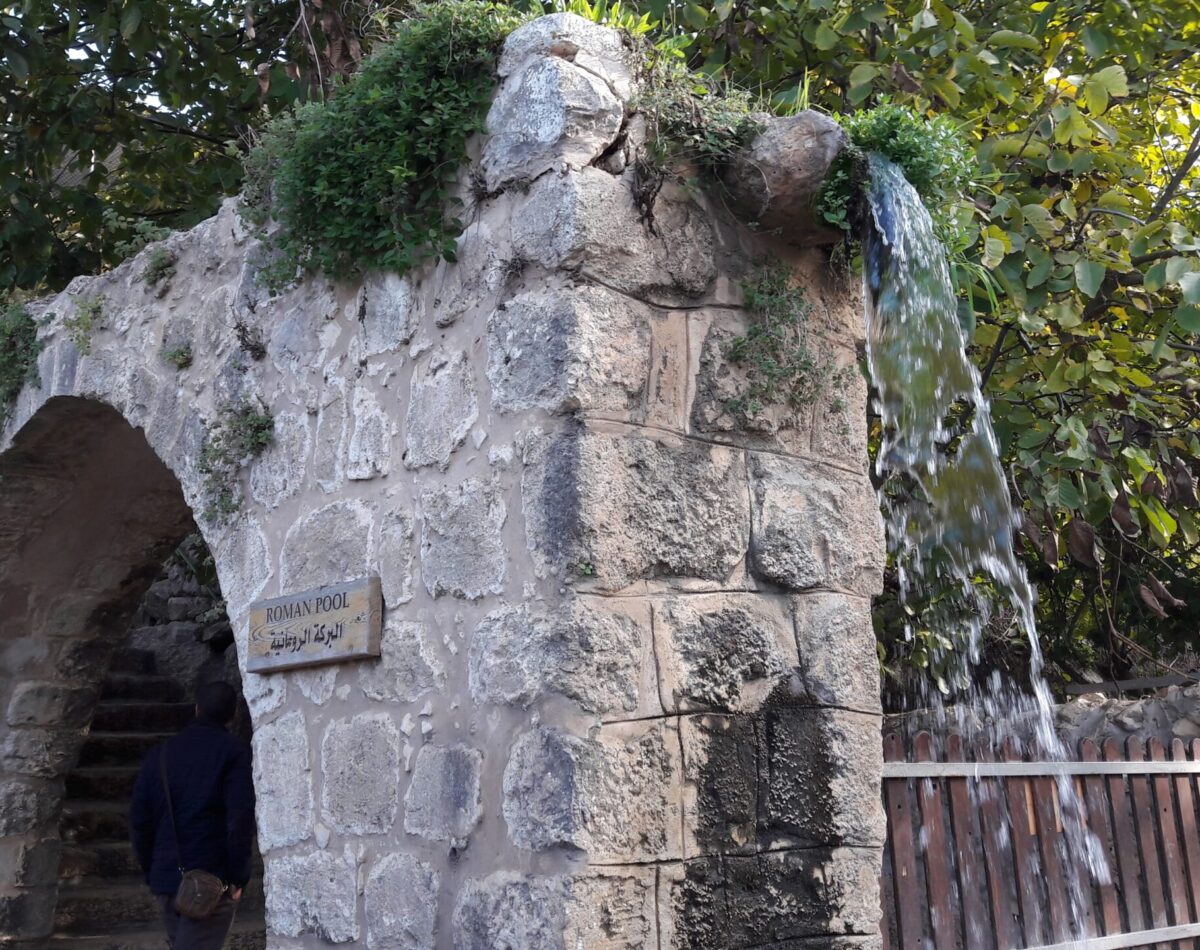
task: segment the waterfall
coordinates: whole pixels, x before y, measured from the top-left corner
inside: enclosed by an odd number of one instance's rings
[[[964,701],[951,712],[936,701],[943,724],[957,715],[959,729],[967,725],[960,712],[971,707],[977,739],[992,742],[1029,731],[1035,757],[1060,760],[1068,757],[1054,727],[1052,698],[1045,679],[1034,614],[1034,593],[1013,548],[1014,514],[980,375],[968,357],[946,254],[923,202],[896,165],[873,153],[866,196],[870,212],[864,243],[864,273],[867,331],[867,360],[884,431],[876,462],[889,546],[898,573],[900,600],[947,641],[960,659],[958,681],[948,685]],[[978,660],[984,628],[998,609],[1010,608],[1029,641],[1031,678],[1025,689],[994,676],[986,683],[972,683],[969,666]],[[1106,882],[1109,874],[1101,847],[1084,825],[1082,805],[1069,778],[1061,777],[1059,791],[1068,848],[1064,864],[1072,870],[1071,893],[1077,910],[1083,907],[1089,873]]]

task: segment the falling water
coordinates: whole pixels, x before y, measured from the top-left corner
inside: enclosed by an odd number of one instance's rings
[[[970,684],[967,663],[960,664],[959,692],[974,708],[991,742],[1030,731],[1035,754],[1042,759],[1066,759],[1065,749],[1057,737],[1034,616],[1034,593],[1013,548],[1014,515],[987,402],[975,367],[967,356],[946,256],[923,202],[898,167],[882,156],[871,155],[867,196],[871,215],[864,246],[868,336],[867,356],[883,430],[876,467],[885,484],[881,497],[903,604],[920,606],[921,619],[954,645],[952,649],[971,663],[978,659],[984,628],[997,611],[1008,607],[1029,639],[1031,679],[1026,692],[993,676],[988,683]],[[1072,784],[1064,776],[1059,783],[1074,901],[1086,901],[1087,873],[1107,881],[1107,866],[1098,843],[1083,825],[1081,807]],[[1082,921],[1082,903],[1076,903],[1076,920]]]

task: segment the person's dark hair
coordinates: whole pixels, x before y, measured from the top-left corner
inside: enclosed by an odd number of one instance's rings
[[[203,683],[196,691],[197,718],[206,719],[225,726],[234,719],[237,707],[237,691],[227,683],[219,681]]]

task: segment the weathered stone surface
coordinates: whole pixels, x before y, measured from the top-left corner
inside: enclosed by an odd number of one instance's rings
[[[81,730],[38,729],[10,729],[0,745],[0,768],[15,774],[42,777],[58,777],[75,759],[85,736]]]
[[[404,830],[431,840],[463,843],[482,816],[480,780],[483,752],[461,745],[448,746],[425,745],[418,752],[411,782],[405,797]]]
[[[552,55],[530,59],[523,68],[504,78],[486,119],[489,136],[484,145],[481,163],[488,191],[496,191],[514,182],[531,180],[552,169],[586,167],[614,142],[624,123],[624,107],[604,80],[559,57]]]
[[[324,851],[291,855],[268,859],[265,870],[266,910],[268,927],[275,934],[290,937],[312,934],[329,943],[346,943],[359,940],[359,927],[357,919],[357,872],[353,864]]]
[[[493,407],[508,413],[538,408],[557,413],[580,409],[623,413],[637,407],[644,393],[650,362],[649,314],[647,308],[600,287],[581,286],[569,290],[551,289],[520,294],[499,307],[488,322],[488,378],[491,383]]]
[[[394,508],[382,515],[379,521],[379,535],[377,555],[377,565],[385,605],[390,608],[410,602],[413,596],[414,532],[412,517],[408,509]]]
[[[682,716],[680,723],[685,782],[683,792],[684,824],[684,854],[689,857],[720,853],[751,853],[757,848],[756,828],[758,796],[755,725],[752,717],[729,715]]]
[[[724,593],[670,598],[656,609],[655,626],[662,667],[663,686],[670,709],[753,710],[759,706],[781,678],[789,677],[797,664],[795,633],[786,600],[755,594]]]
[[[601,728],[598,739],[583,739],[550,727],[538,727],[522,735],[514,744],[504,775],[504,816],[512,842],[535,851],[568,845],[587,852],[592,860],[607,863],[628,863],[668,859],[680,853],[680,822],[678,742],[675,724],[661,720],[615,724]]]
[[[522,491],[528,542],[541,571],[590,576],[601,589],[618,590],[639,579],[665,576],[725,580],[742,560],[749,538],[746,471],[741,451],[684,440],[655,439],[639,436],[622,437],[577,429],[551,436],[531,437],[525,443]]]
[[[588,605],[577,598],[552,613],[508,606],[489,613],[474,630],[469,657],[470,690],[476,702],[528,706],[548,693],[558,693],[576,701],[587,711],[602,712],[614,709],[633,710],[638,706],[638,686],[644,643],[650,632],[629,615]]]
[[[26,834],[38,830],[56,815],[62,800],[62,793],[45,783],[23,779],[11,779],[0,782],[0,837]]]
[[[870,602],[864,598],[826,592],[812,592],[792,600],[801,669],[806,690],[814,702],[874,713],[881,712],[878,667],[862,661],[876,643],[871,616]]]
[[[406,445],[405,464],[411,468],[435,465],[444,470],[449,463],[451,455],[465,440],[478,417],[478,403],[471,362],[464,351],[449,353],[437,349],[424,364],[414,373],[406,420]]]
[[[381,657],[377,663],[361,670],[358,682],[364,694],[372,700],[387,702],[411,702],[443,683],[445,672],[431,645],[432,639],[428,627],[420,623],[403,621],[389,615],[385,620],[381,641]]]
[[[422,492],[423,524],[421,550],[422,574],[426,588],[432,596],[447,594],[472,600],[501,591],[506,573],[505,547],[501,533],[506,517],[505,505],[498,485],[471,478],[454,487],[435,487]]]
[[[222,590],[231,616],[235,615],[261,593],[273,573],[272,558],[266,537],[260,524],[253,519],[247,518],[239,522],[212,546],[220,564]]]
[[[365,888],[365,915],[367,927],[367,946],[372,950],[432,950],[435,936],[439,885],[439,875],[428,865],[408,854],[392,853],[381,858],[370,871]]]
[[[311,512],[296,523],[285,536],[281,558],[282,590],[292,593],[354,579],[365,575],[372,525],[371,512],[359,501],[338,501]]]
[[[875,850],[842,848],[784,851],[745,857],[705,858],[664,869],[662,886],[663,947],[675,950],[704,950],[720,946],[758,946],[788,948],[808,946],[804,938],[824,938],[813,942],[814,947],[844,946],[835,936],[857,934],[869,939],[878,933],[878,854]]]
[[[10,727],[31,726],[47,726],[69,728],[81,728],[90,721],[98,691],[92,687],[73,687],[44,682],[21,682],[16,684],[7,708],[6,721]]]
[[[747,221],[766,230],[778,229],[783,240],[802,246],[836,242],[843,238],[839,230],[825,226],[815,214],[814,205],[832,163],[849,139],[835,120],[821,113],[805,110],[790,116],[762,116],[763,129],[747,147],[735,156],[723,176],[734,210]]]
[[[315,446],[312,467],[313,478],[324,492],[334,492],[345,479],[344,454],[347,435],[349,414],[345,382],[338,379],[323,393],[318,413],[314,442]]]
[[[62,854],[62,842],[57,838],[49,838],[34,842],[20,842],[10,859],[15,870],[14,883],[21,888],[52,886],[57,885],[59,868]],[[5,851],[0,851],[0,859],[5,858]]]
[[[803,846],[830,845],[881,846],[885,835],[885,820],[878,791],[882,775],[882,748],[879,740],[880,722],[879,717],[833,709],[782,707],[765,709],[759,726],[760,833],[771,839]]]
[[[411,339],[415,329],[414,301],[411,284],[408,279],[389,273],[382,273],[366,277],[361,293],[359,318],[362,326],[363,349],[366,356],[375,356],[396,350]]]
[[[274,508],[299,491],[303,483],[306,472],[305,462],[308,456],[311,434],[307,417],[292,413],[281,413],[274,419],[274,435],[272,441],[255,461],[250,472],[250,487],[253,498],[268,508]]]
[[[513,225],[513,249],[524,258],[548,268],[577,271],[618,290],[653,303],[678,304],[705,294],[716,278],[712,224],[682,188],[666,184],[656,200],[652,231],[634,200],[635,176],[632,170],[617,178],[598,168],[585,168],[575,175],[546,175],[535,182]]]
[[[258,841],[263,852],[299,843],[311,837],[314,817],[314,808],[307,731],[304,714],[293,710],[272,722],[258,727],[253,734],[253,760],[257,807]]]
[[[866,475],[854,475],[825,466],[761,453],[750,453],[753,496],[753,540],[750,551],[750,568],[760,577],[792,589],[837,588],[872,597],[881,590],[884,547],[882,520]]]
[[[362,714],[331,722],[325,731],[322,743],[322,817],[334,830],[356,835],[386,833],[392,826],[396,815],[400,754],[400,734],[393,720],[386,712]]]
[[[346,465],[346,476],[351,480],[367,480],[388,474],[390,464],[391,438],[393,434],[392,425],[372,391],[365,386],[358,386],[354,391],[352,403],[353,428],[348,450]]]
[[[502,871],[481,880],[469,880],[462,886],[454,914],[455,950],[496,950],[502,948],[529,950],[566,950],[563,938],[566,923],[565,902],[566,883],[561,877],[537,877]]]
[[[628,98],[632,92],[633,74],[630,52],[618,33],[571,13],[555,13],[535,19],[513,31],[505,42],[498,68],[499,76],[506,77],[521,70],[532,60],[549,56],[561,57],[605,80],[619,97]]]
[[[49,936],[53,928],[55,903],[57,892],[55,887],[28,888],[16,894],[0,896],[0,933],[33,940]]]
[[[571,950],[594,947],[615,950],[649,950],[656,945],[656,909],[654,903],[654,875],[653,871],[571,876],[537,877],[501,871],[481,880],[468,880],[461,890],[454,917],[456,950],[496,950],[500,948],[527,950]]]

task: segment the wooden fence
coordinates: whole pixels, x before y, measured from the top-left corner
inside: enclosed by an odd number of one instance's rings
[[[908,746],[895,734],[884,739],[884,801],[888,817],[888,837],[881,885],[885,950],[1008,950],[1038,947],[1077,947],[1099,950],[1146,946],[1200,950],[1200,819],[1199,815],[1200,739],[1188,746],[1176,739],[1169,751],[1158,741],[1130,740],[1125,750],[1111,740],[1099,751],[1091,741],[1081,743],[1078,762],[1022,762],[1007,743],[997,758],[982,749],[970,754],[958,736],[949,736],[938,751],[929,733],[919,733]],[[1067,775],[1080,797],[1089,827],[1109,861],[1111,883],[1100,885],[1082,872],[1082,902],[1073,904],[1069,890],[1071,878],[1057,781]]]

